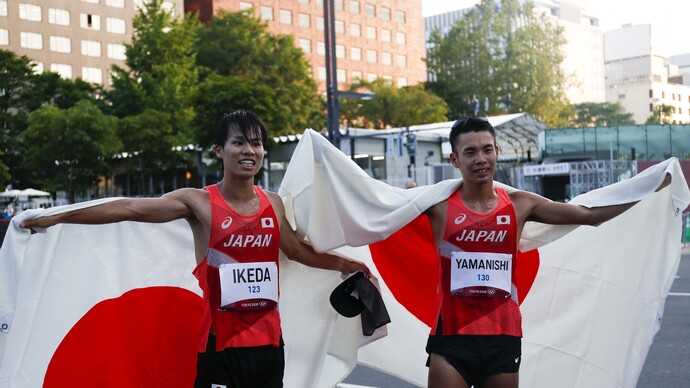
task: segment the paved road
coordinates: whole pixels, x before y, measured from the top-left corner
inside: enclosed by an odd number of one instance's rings
[[[671,291],[666,300],[664,315],[660,330],[655,337],[639,379],[637,388],[685,388],[690,387],[690,248],[686,248],[681,258],[678,274],[672,286]],[[348,384],[384,388],[414,388],[415,386],[396,378],[362,366],[357,366],[353,372],[343,383]]]

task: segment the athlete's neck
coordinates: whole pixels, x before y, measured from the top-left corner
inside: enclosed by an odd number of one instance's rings
[[[478,185],[466,184],[463,182],[459,193],[465,206],[466,206],[473,211],[481,214],[490,212],[498,205],[498,196],[492,182],[489,184]]]

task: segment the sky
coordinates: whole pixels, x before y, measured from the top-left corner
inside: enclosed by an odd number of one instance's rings
[[[690,0],[648,0],[644,1],[624,0],[571,0],[585,5],[591,15],[599,18],[600,26],[604,32],[610,30],[619,28],[624,24],[651,24],[652,42],[653,50],[662,56],[667,56],[690,53]],[[423,17],[451,11],[471,7],[479,2],[476,0],[422,0]]]

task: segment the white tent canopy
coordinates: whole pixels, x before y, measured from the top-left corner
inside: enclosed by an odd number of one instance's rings
[[[0,197],[12,198],[26,196],[26,197],[37,196],[50,196],[50,193],[43,191],[31,188],[26,188],[28,189],[20,190],[15,189],[11,190],[5,190],[4,192],[0,192]]]

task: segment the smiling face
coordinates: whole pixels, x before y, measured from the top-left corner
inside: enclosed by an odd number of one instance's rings
[[[215,145],[215,153],[217,157],[223,160],[224,172],[226,176],[230,176],[242,179],[252,179],[260,171],[264,157],[265,151],[261,136],[259,131],[248,131],[246,136],[235,130],[229,130],[227,140],[223,146]]]
[[[495,139],[489,131],[473,131],[459,134],[455,140],[454,152],[450,154],[451,164],[460,170],[464,182],[474,184],[483,184],[492,182],[494,177],[498,155],[498,148],[495,143]]]

